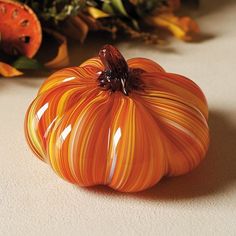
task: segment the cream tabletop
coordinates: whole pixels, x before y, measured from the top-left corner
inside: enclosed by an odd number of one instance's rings
[[[206,158],[197,169],[185,176],[163,180],[156,186],[149,190],[135,194],[128,194],[118,193],[103,187],[87,188],[80,188],[72,185],[59,178],[47,165],[35,158],[26,143],[23,130],[24,115],[29,104],[35,96],[38,89],[45,78],[28,78],[0,79],[0,194],[0,235],[236,235],[236,66],[236,1],[206,0],[202,3],[200,11],[194,14],[201,27],[202,31],[207,35],[206,39],[197,43],[186,43],[175,40],[169,45],[164,47],[147,45],[125,41],[116,43],[117,47],[122,51],[126,58],[137,57],[146,57],[157,61],[168,71],[182,74],[194,80],[203,90],[207,98],[210,111],[209,123],[211,136],[211,144]],[[104,43],[103,39],[96,43],[90,39],[82,46],[78,47],[72,60],[73,64],[77,64],[97,53],[98,49]]]

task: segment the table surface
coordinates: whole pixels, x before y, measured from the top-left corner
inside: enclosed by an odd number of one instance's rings
[[[179,73],[187,76],[195,81],[202,88],[208,100],[210,111],[209,125],[211,132],[211,144],[206,158],[200,166],[188,175],[164,180],[150,190],[135,194],[122,194],[103,187],[89,188],[78,188],[57,177],[49,167],[35,157],[29,149],[25,141],[23,129],[24,114],[30,102],[34,97],[44,78],[27,78],[5,79],[0,80],[0,183],[0,235],[161,235],[236,235],[236,91],[236,81],[235,77],[236,63],[236,1],[221,1],[205,1],[196,16],[197,20],[208,37],[204,41],[197,43],[184,43],[174,39],[170,45],[163,47],[146,45],[130,42],[120,42],[116,44],[122,51],[127,58],[142,56],[158,61],[168,71]],[[93,43],[89,41],[78,49],[73,59],[74,63],[80,62],[96,53],[103,42]]]

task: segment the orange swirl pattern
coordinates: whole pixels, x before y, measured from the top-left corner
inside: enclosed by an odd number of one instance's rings
[[[138,68],[145,71],[140,75],[140,79],[144,85],[144,89],[131,91],[128,97],[119,91],[113,92],[103,89],[99,86],[98,77],[105,68],[99,58],[91,58],[78,67],[62,69],[50,76],[41,87],[37,96],[28,109],[25,120],[25,131],[28,142],[31,148],[40,159],[50,164],[54,171],[61,177],[70,182],[82,186],[107,185],[116,190],[126,192],[137,192],[148,188],[154,185],[164,176],[175,176],[185,174],[197,166],[204,157],[208,148],[209,134],[207,122],[208,116],[208,109],[206,100],[200,88],[192,81],[180,75],[165,72],[158,64],[148,59],[138,58],[131,59],[127,61],[129,68]]]

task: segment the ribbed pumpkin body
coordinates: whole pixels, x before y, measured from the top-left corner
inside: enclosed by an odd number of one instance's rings
[[[182,76],[166,72],[157,64],[153,61],[141,58],[131,59],[127,61],[129,68],[137,68],[143,71],[139,78],[143,85],[142,89],[132,90],[127,97],[120,91],[104,90],[99,84],[98,77],[105,68],[99,58],[92,58],[78,67],[62,69],[48,78],[41,87],[37,96],[28,109],[25,121],[25,131],[28,142],[31,148],[40,159],[50,164],[53,169],[58,175],[72,183],[82,186],[107,185],[119,191],[128,192],[137,192],[148,188],[154,185],[164,176],[175,176],[185,174],[197,166],[204,157],[208,147],[209,135],[207,122],[208,116],[208,109],[205,97],[199,87],[190,80]]]

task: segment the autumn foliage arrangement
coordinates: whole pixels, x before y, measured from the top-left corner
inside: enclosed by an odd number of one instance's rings
[[[18,1],[6,0],[0,0],[0,75],[7,77],[12,77],[22,75],[25,70],[32,69],[55,69],[64,67],[69,64],[68,45],[69,39],[76,40],[81,43],[85,41],[90,31],[96,31],[109,32],[111,35],[111,39],[115,39],[118,35],[123,34],[127,35],[131,39],[141,40],[147,43],[160,44],[167,39],[163,36],[163,32],[167,32],[184,41],[192,41],[199,32],[199,28],[196,22],[188,16],[178,16],[181,8],[184,4],[195,6],[199,5],[197,0],[152,0],[148,1],[142,0],[109,0],[105,1],[97,0],[56,0],[50,1],[22,0]],[[49,43],[56,47],[56,52],[53,58],[41,59],[40,54],[46,54],[44,45]]]

